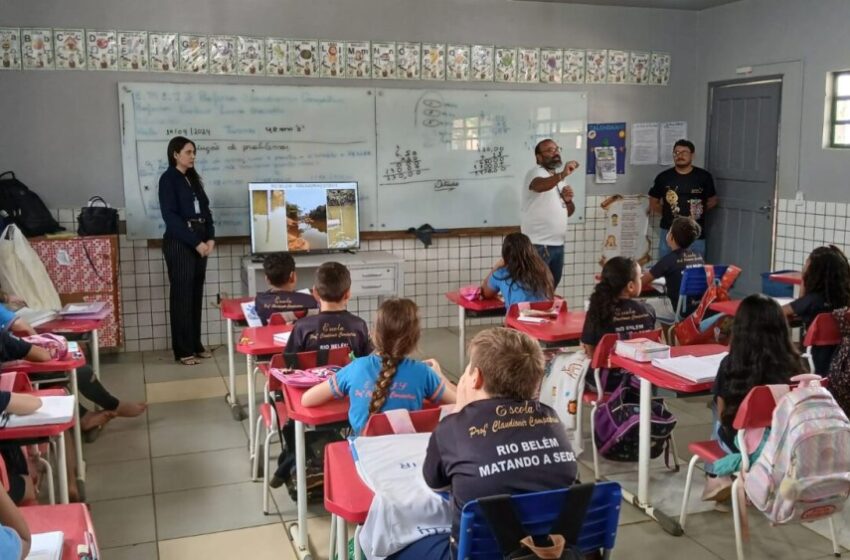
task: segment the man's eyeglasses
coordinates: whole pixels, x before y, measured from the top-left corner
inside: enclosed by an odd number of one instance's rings
[[[556,153],[561,151],[560,147],[556,146],[555,147],[551,147],[541,150],[541,152],[552,153]]]
[[[690,154],[690,151],[688,150],[677,150],[679,151],[674,151],[672,152],[674,156],[676,156]]]

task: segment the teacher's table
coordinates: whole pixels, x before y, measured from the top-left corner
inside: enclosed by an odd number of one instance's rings
[[[651,517],[660,523],[667,532],[677,536],[684,533],[678,521],[653,508],[650,502],[649,487],[651,407],[652,387],[655,386],[680,393],[700,393],[710,391],[714,381],[696,383],[655,366],[650,362],[638,362],[612,353],[610,360],[611,366],[621,368],[640,378],[640,405],[638,487],[637,499],[628,489],[623,488],[624,499],[633,503]],[[706,356],[728,351],[727,347],[717,344],[703,344],[705,345],[677,346],[671,348],[671,357],[690,355],[695,356]]]
[[[283,351],[285,344],[281,344],[274,341],[274,334],[292,331],[293,325],[269,325],[261,327],[250,327],[242,330],[239,341],[236,347],[236,351],[246,356],[249,439],[249,460],[253,461],[253,454],[257,451],[253,449],[256,417],[255,386],[255,377],[256,373],[255,362],[257,356],[261,356],[275,354]]]
[[[505,313],[504,301],[496,298],[490,298],[473,300],[469,300],[460,295],[459,291],[454,291],[445,293],[446,299],[458,306],[459,350],[459,366],[461,373],[465,367],[465,345],[466,341],[465,326],[466,318],[503,317]]]
[[[244,420],[245,416],[237,397],[235,386],[234,323],[244,325],[245,321],[245,317],[241,304],[245,302],[250,302],[255,299],[252,297],[241,297],[243,298],[226,299],[222,299],[220,303],[221,316],[226,320],[226,338],[228,358],[228,377],[229,381],[228,392],[225,398],[230,407],[233,418],[238,421]]]
[[[357,524],[354,537],[355,560],[359,559],[361,555],[359,544],[359,528],[364,524],[374,496],[373,492],[367,487],[358,474],[348,441],[329,443],[325,448],[324,457],[324,501],[325,509],[332,514],[329,549],[329,557],[333,558],[336,551],[347,551],[347,523]]]
[[[560,311],[556,317],[548,319],[542,322],[527,322],[519,319],[517,310],[514,305],[506,318],[506,326],[522,332],[541,342],[545,346],[557,346],[569,341],[577,341],[580,337],[583,329],[586,313],[582,311]]]
[[[60,496],[60,501],[64,504],[69,504],[69,496],[65,441],[64,435],[67,430],[78,424],[73,418],[70,422],[19,427],[3,427],[0,431],[0,441],[25,442],[25,445],[41,440],[54,438],[58,441],[57,462]],[[28,394],[38,397],[55,396],[63,396],[67,394],[64,389],[48,389],[50,390],[34,391]],[[73,407],[77,407],[76,401]]]
[[[61,556],[61,560],[79,560],[78,551],[78,546],[86,546],[90,549],[88,558],[99,559],[100,556],[93,525],[87,505],[79,504],[47,505],[26,506],[19,508],[32,534],[62,531],[64,539]]]
[[[288,418],[294,421],[295,429],[296,475],[297,505],[297,524],[289,529],[295,544],[296,552],[301,559],[309,554],[309,549],[307,525],[306,451],[305,444],[305,428],[344,422],[348,420],[349,399],[334,399],[317,407],[303,407],[300,401],[307,388],[295,387],[284,384],[283,388],[285,408]],[[348,442],[341,442],[348,447]]]
[[[80,335],[90,333],[91,343],[91,347],[92,367],[96,378],[100,379],[99,340],[98,331],[109,312],[106,308],[99,313],[82,316],[72,317],[62,317],[46,322],[34,327],[38,333],[51,333],[65,335],[69,334]]]
[[[11,372],[21,372],[29,375],[34,374],[58,372],[69,372],[72,392],[77,401],[74,410],[74,419],[73,426],[77,468],[77,480],[81,497],[85,497],[85,487],[86,467],[83,457],[79,409],[80,397],[77,380],[77,369],[85,365],[85,357],[80,354],[64,360],[53,360],[42,362],[35,362],[24,360],[19,360],[3,363],[0,373]]]
[[[800,292],[803,281],[801,272],[785,272],[781,273],[772,274],[768,277],[772,281],[784,284],[789,284],[793,286],[794,299],[800,297]]]

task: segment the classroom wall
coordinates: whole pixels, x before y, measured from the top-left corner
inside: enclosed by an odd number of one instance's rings
[[[692,137],[699,147],[705,143],[708,83],[743,78],[735,73],[737,67],[752,66],[754,72],[748,77],[784,75],[781,116],[779,184],[779,198],[793,199],[799,189],[807,201],[846,202],[850,176],[850,154],[847,150],[824,148],[824,133],[827,74],[832,71],[849,69],[850,35],[846,30],[850,17],[850,4],[844,0],[744,0],[698,13],[696,39],[692,48],[697,55]]]
[[[3,0],[0,26],[84,27],[106,29],[135,29],[318,38],[433,41],[487,44],[659,50],[673,53],[671,84],[666,87],[634,86],[562,86],[566,90],[589,91],[589,122],[635,122],[686,119],[692,110],[692,91],[697,53],[691,47],[696,31],[696,14],[688,11],[638,9],[497,0],[361,0],[353,3],[334,0],[254,0],[244,4],[227,0],[202,0],[127,2],[104,0],[60,1]],[[123,206],[122,166],[119,140],[117,86],[119,81],[159,81],[203,83],[361,85],[366,81],[347,81],[117,73],[113,72],[31,71],[0,73],[3,86],[0,107],[4,128],[15,133],[0,135],[0,170],[12,169],[53,208],[77,207],[94,194],[104,195],[114,206]],[[629,167],[616,186],[589,186],[589,193],[646,192],[660,166]],[[530,89],[552,90],[552,86],[442,83],[439,87]],[[381,86],[415,87],[417,83],[382,81]]]

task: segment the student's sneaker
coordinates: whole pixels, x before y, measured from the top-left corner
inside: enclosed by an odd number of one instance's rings
[[[707,476],[702,496],[702,501],[712,501],[723,502],[727,501],[731,498],[732,482],[731,477],[725,476],[721,477],[713,476]]]

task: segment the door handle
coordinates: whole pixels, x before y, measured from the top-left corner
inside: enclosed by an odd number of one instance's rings
[[[758,210],[763,213],[769,213],[773,210],[773,206],[771,205],[768,205],[764,206],[760,206]]]

